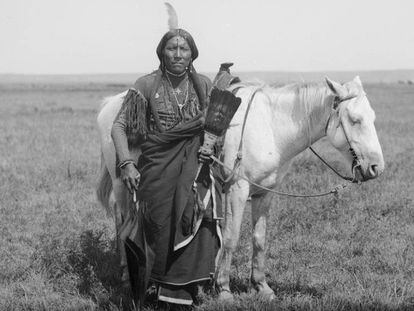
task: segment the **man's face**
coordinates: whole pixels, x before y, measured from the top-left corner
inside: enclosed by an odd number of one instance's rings
[[[190,47],[185,39],[179,36],[175,36],[167,41],[163,52],[165,64],[167,69],[171,72],[176,74],[180,74],[184,72],[189,65],[191,60],[191,51]]]

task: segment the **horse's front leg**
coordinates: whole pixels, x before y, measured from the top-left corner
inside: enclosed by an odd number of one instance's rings
[[[252,197],[252,210],[253,242],[252,267],[251,274],[251,281],[254,287],[259,294],[264,296],[267,299],[271,300],[275,298],[273,290],[268,285],[266,281],[264,272],[265,268],[266,233],[267,218],[269,209],[273,196],[271,193],[267,193],[260,196],[256,196]]]
[[[225,226],[223,236],[223,255],[218,268],[217,285],[220,291],[219,295],[219,299],[229,301],[233,301],[233,296],[230,291],[229,281],[232,256],[238,242],[240,233],[240,229],[246,202],[249,195],[249,184],[244,181],[239,181],[232,185],[225,197]]]

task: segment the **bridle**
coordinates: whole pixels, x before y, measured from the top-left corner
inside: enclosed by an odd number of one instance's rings
[[[355,173],[355,169],[361,167],[360,161],[354,149],[351,144],[348,134],[344,126],[340,117],[339,118],[338,124],[337,128],[341,127],[349,147],[348,151],[351,155],[353,159],[352,170],[354,177],[346,177],[341,174],[334,168],[330,165],[310,146],[309,147],[310,150],[327,166],[335,173],[340,177],[345,180],[354,183],[361,183],[355,179],[356,174]],[[341,97],[335,96],[333,106],[335,110],[330,115],[327,121],[325,128],[325,134],[327,134],[327,130],[332,116],[335,112],[339,114],[340,105],[345,102],[355,98],[359,95],[351,94],[341,98]]]

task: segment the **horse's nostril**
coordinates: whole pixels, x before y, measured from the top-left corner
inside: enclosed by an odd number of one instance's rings
[[[378,175],[378,165],[374,164],[375,165],[371,165],[368,171],[368,172],[371,178],[372,177],[377,177]]]

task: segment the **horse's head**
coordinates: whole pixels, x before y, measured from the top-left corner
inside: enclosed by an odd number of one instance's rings
[[[327,78],[326,81],[329,88],[333,92],[332,107],[332,113],[327,126],[326,133],[333,146],[341,152],[350,163],[355,180],[360,181],[364,181],[378,177],[384,171],[384,163],[382,151],[377,135],[374,124],[375,114],[364,91],[360,78],[357,76],[353,80],[342,85]]]

